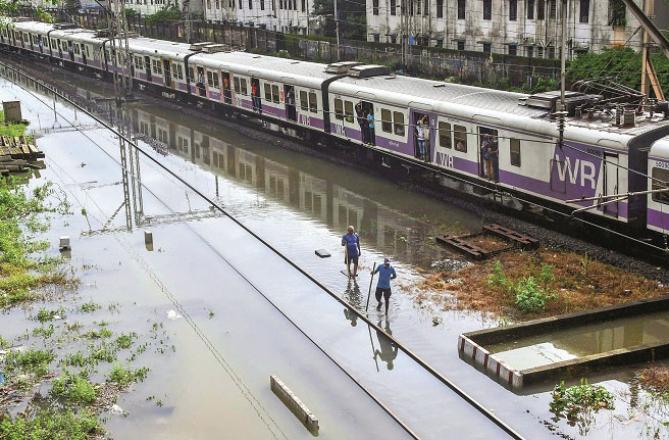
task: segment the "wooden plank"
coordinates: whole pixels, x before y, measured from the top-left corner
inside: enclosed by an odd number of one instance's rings
[[[484,259],[488,257],[489,252],[458,237],[452,236],[442,235],[444,236],[437,236],[436,238],[437,242],[453,248],[475,259]]]
[[[524,234],[518,232],[502,226],[497,224],[484,225],[484,230],[485,230],[493,234],[513,242],[519,244],[524,247],[535,248],[539,246],[539,240],[536,239],[528,235]]]

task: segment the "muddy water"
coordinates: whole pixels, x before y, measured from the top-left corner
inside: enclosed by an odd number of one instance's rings
[[[663,343],[669,342],[669,311],[659,312],[579,326],[492,345],[485,347],[511,366],[520,369],[535,367],[561,361],[623,348],[629,348],[641,345]]]
[[[405,290],[396,289],[388,320],[371,308],[370,316],[439,370],[530,438],[549,438],[555,435],[603,439],[636,437],[645,429],[644,418],[634,414],[628,398],[625,374],[603,379],[609,388],[620,390],[622,397],[617,400],[615,418],[630,422],[618,423],[607,412],[592,419],[585,433],[578,427],[550,421],[548,387],[530,396],[515,396],[457,358],[457,336],[462,332],[497,325],[496,321],[478,313],[463,311],[443,311],[436,308],[415,305],[411,283],[420,276],[418,269],[452,256],[432,244],[430,238],[438,233],[477,231],[483,221],[469,213],[400,188],[388,180],[283,149],[275,142],[260,142],[241,135],[236,130],[191,117],[150,98],[131,106],[130,114],[136,136],[155,145],[162,144],[169,154],[158,156],[163,164],[176,171],[208,196],[213,197],[247,225],[332,289],[357,306],[365,308],[369,275],[364,272],[357,283],[351,283],[341,274],[343,255],[338,241],[348,223],[355,225],[361,233],[363,249],[362,267],[368,269],[385,255],[391,256],[400,274],[399,284],[409,287]],[[216,228],[207,229],[207,208],[192,194],[162,193],[154,187],[157,194],[182,213],[184,221],[197,220],[197,228],[211,234],[219,233]],[[392,353],[388,353],[377,338],[370,338],[370,354],[358,362],[369,364],[370,373],[392,379],[407,366],[398,361],[392,366]],[[153,227],[165,221],[161,207],[146,193],[144,202],[138,201],[129,216],[132,227]],[[190,300],[201,310],[207,294],[197,289]],[[313,250],[323,248],[331,252],[331,259],[317,259]],[[359,323],[342,308],[339,319],[348,321],[352,328]],[[165,376],[184,389],[183,377]],[[121,432],[131,432],[128,423],[119,421]],[[106,93],[99,83],[91,83],[92,89]],[[150,165],[140,159],[140,169]],[[185,421],[190,412],[181,409]],[[254,263],[262,271],[263,261]],[[372,356],[378,350],[383,356]],[[144,149],[150,146],[141,140]]]

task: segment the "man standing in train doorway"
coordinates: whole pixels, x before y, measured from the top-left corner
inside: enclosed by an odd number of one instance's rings
[[[384,258],[384,264],[378,266],[372,274],[372,276],[377,273],[379,274],[375,295],[378,304],[376,309],[380,311],[382,304],[381,302],[382,296],[385,301],[385,313],[387,316],[389,309],[389,301],[392,291],[391,293],[390,281],[395,279],[397,276],[394,267],[391,266],[389,258]]]
[[[353,277],[353,278],[357,277],[358,264],[361,253],[360,248],[360,240],[358,235],[355,231],[354,226],[348,226],[347,234],[343,235],[341,242],[342,246],[345,246],[346,251],[345,256],[345,265],[346,263],[349,278]],[[351,262],[354,266],[352,274],[351,270]]]
[[[368,135],[367,134],[368,130],[368,126],[367,119],[363,107],[362,100],[355,105],[356,118],[361,130],[361,140],[363,144],[367,144]]]

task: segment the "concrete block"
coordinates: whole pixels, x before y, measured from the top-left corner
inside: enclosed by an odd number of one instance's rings
[[[69,236],[61,236],[59,240],[59,247],[60,251],[66,251],[71,250],[70,241],[70,240]]]
[[[145,244],[148,245],[152,245],[153,243],[153,235],[151,231],[145,230],[144,233]]]
[[[315,253],[316,255],[321,258],[327,258],[331,256],[331,255],[327,250],[323,249],[319,249],[315,251]]]
[[[19,101],[3,101],[3,107],[4,117],[5,123],[19,123],[22,121],[21,102]]]
[[[317,418],[295,394],[276,376],[272,375],[270,378],[270,385],[273,392],[290,410],[304,425],[313,435],[318,435],[319,429],[319,422]]]

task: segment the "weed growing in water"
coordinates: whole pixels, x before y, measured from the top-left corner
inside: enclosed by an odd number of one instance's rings
[[[81,374],[72,374],[68,372],[63,372],[60,377],[54,379],[52,388],[50,392],[51,396],[68,405],[77,405],[82,406],[94,403],[96,399],[96,393],[95,389],[87,377]]]
[[[127,349],[131,347],[134,342],[134,338],[138,336],[134,333],[130,333],[128,334],[123,334],[116,339],[116,344],[119,349]]]
[[[64,358],[63,363],[68,366],[83,367],[88,364],[88,360],[86,356],[84,356],[82,352],[77,352],[75,353],[69,354]]]
[[[88,302],[83,304],[79,307],[79,311],[83,313],[92,313],[96,311],[101,308],[101,306],[93,302]]]
[[[544,310],[547,302],[555,298],[555,295],[549,290],[548,286],[554,279],[553,267],[543,263],[540,270],[536,276],[532,275],[520,278],[514,281],[509,279],[505,274],[501,263],[498,259],[494,264],[491,274],[488,277],[488,285],[501,288],[514,299],[514,303],[521,313],[536,313]]]
[[[0,439],[16,439],[49,440],[53,439],[84,440],[94,437],[103,433],[102,427],[96,416],[91,411],[83,410],[76,413],[72,411],[56,411],[52,409],[45,409],[39,408],[33,417],[21,412],[14,420],[7,415],[0,416]],[[57,437],[53,435],[57,433]]]
[[[5,356],[4,365],[7,371],[11,373],[16,372],[28,374],[32,374],[37,377],[45,376],[48,372],[49,363],[54,360],[54,354],[48,351],[30,349],[23,351],[11,351]]]
[[[127,369],[120,365],[116,363],[113,367],[108,377],[108,381],[115,383],[122,387],[125,387],[134,382],[138,382],[144,381],[150,369],[143,367],[135,370]]]
[[[38,311],[36,318],[40,323],[44,323],[55,320],[57,318],[61,319],[65,317],[64,309],[62,308],[55,310],[48,310],[43,308]]]
[[[46,339],[50,338],[54,333],[54,328],[53,324],[51,324],[47,327],[41,326],[36,328],[32,330],[32,335],[36,337],[40,336]]]
[[[563,417],[572,422],[576,422],[580,414],[593,411],[596,412],[602,409],[614,409],[614,396],[601,385],[589,385],[586,380],[582,379],[580,385],[568,387],[562,382],[554,387],[552,394],[552,401],[550,405],[550,409],[555,415],[556,419]]]
[[[82,336],[88,339],[104,339],[109,338],[113,336],[113,332],[109,329],[104,327],[97,330],[91,330],[83,334]]]

